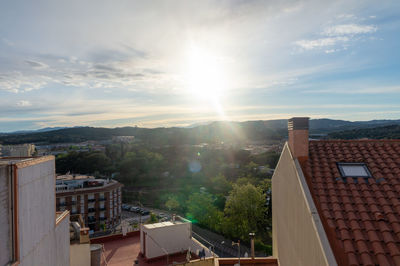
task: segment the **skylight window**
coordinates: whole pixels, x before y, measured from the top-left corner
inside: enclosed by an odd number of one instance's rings
[[[364,163],[338,163],[338,167],[343,178],[344,177],[366,177],[364,178],[372,177],[370,172],[367,167]]]

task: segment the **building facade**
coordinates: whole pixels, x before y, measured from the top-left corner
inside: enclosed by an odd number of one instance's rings
[[[0,145],[0,156],[3,157],[30,157],[34,155],[36,151],[35,145],[33,144],[22,144],[20,145],[3,145],[5,146]]]
[[[65,175],[61,176],[58,176],[56,182],[56,198],[57,210],[61,211],[65,210],[69,210],[71,214],[81,214],[85,224],[92,232],[100,231],[112,228],[121,222],[122,184],[114,180],[96,179],[91,176],[84,176]]]
[[[45,156],[47,157],[12,159],[0,159],[0,265],[53,265],[66,266],[70,265],[69,255],[70,251],[69,216],[68,211],[62,212],[56,212],[55,207],[55,195],[54,191],[55,183],[55,161],[53,156]]]

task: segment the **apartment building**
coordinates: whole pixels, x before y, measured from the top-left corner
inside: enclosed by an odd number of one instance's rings
[[[22,144],[20,145],[0,145],[0,156],[3,157],[29,157],[34,155],[36,150],[35,145],[33,144]]]
[[[56,183],[56,197],[57,211],[69,210],[72,216],[74,214],[81,214],[85,224],[90,230],[92,232],[110,229],[120,223],[121,219],[122,187],[123,185],[114,180],[106,179],[96,179],[92,176],[80,175],[63,175],[57,176]]]
[[[47,157],[12,159],[0,158],[0,257],[0,265],[47,265],[66,266],[70,265],[70,246],[69,215],[68,211],[60,212],[56,212],[55,207],[55,195],[54,191],[55,183],[55,160],[53,156],[45,156]]]

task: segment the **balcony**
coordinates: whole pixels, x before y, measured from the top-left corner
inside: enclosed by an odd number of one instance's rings
[[[88,199],[88,202],[95,202],[97,200],[95,198],[92,198]]]
[[[88,213],[95,212],[95,208],[88,208]]]

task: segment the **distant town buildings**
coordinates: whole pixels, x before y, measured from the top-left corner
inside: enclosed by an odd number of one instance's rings
[[[109,229],[121,222],[121,215],[122,193],[121,189],[123,185],[114,180],[106,179],[96,179],[92,176],[78,175],[63,175],[57,176],[56,185],[56,200],[57,210],[61,211],[68,210],[73,214],[81,214],[84,223],[92,232],[102,230]]]
[[[3,157],[30,157],[34,155],[36,150],[34,144],[23,144],[19,145],[0,145],[0,156]]]
[[[86,142],[72,143],[58,143],[43,145],[38,145],[36,146],[37,154],[41,156],[48,155],[54,155],[56,156],[60,154],[66,154],[73,151],[76,152],[87,152],[94,151],[105,152],[106,150],[106,145],[110,144],[112,142],[110,141],[84,141]]]
[[[134,141],[135,137],[133,136],[113,136],[112,139],[113,142],[128,143],[130,143]]]
[[[56,203],[54,190],[55,186],[55,163],[53,155],[39,158],[0,159],[0,265],[47,265],[66,266],[70,265],[70,244],[69,211],[56,212],[54,207]]]

